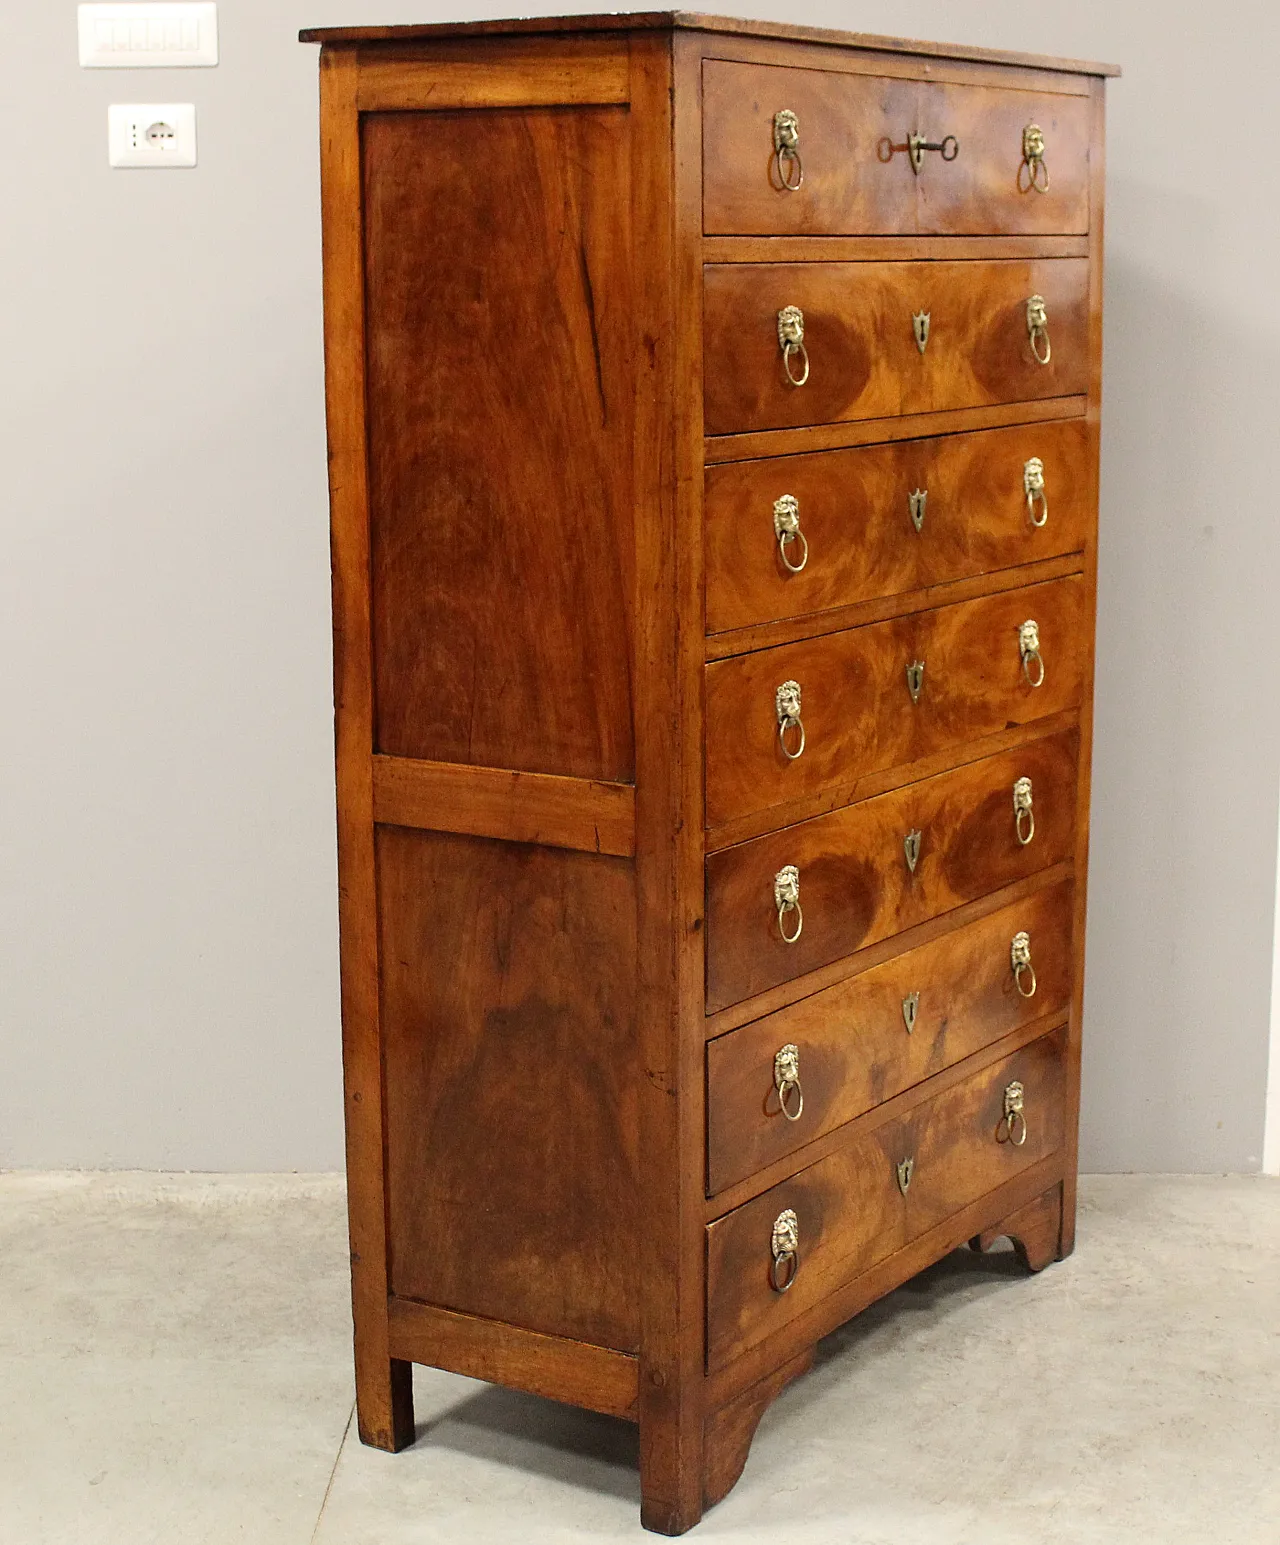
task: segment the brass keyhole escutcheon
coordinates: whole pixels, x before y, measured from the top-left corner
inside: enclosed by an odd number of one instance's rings
[[[931,313],[922,311],[912,315],[913,332],[918,350],[922,356],[925,352],[929,341],[931,325]]]
[[[903,998],[901,1007],[904,1024],[908,1035],[913,1033],[918,1018],[920,995],[919,991],[913,991]]]
[[[909,1190],[914,1174],[914,1156],[909,1156],[897,1162],[896,1169],[897,1184],[901,1193],[905,1198]]]
[[[922,831],[914,829],[906,835],[903,841],[904,854],[909,873],[914,874],[920,857],[922,840]]]
[[[906,666],[906,678],[911,702],[916,705],[919,701],[923,688],[925,665],[923,661],[916,660]]]
[[[928,494],[928,489],[916,489],[908,494],[909,513],[912,525],[917,533],[921,532],[926,513]]]

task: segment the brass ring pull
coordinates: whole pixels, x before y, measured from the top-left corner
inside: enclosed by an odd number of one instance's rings
[[[809,375],[809,359],[804,341],[804,319],[802,310],[795,306],[786,306],[777,312],[777,331],[787,377],[792,386],[801,387],[807,382]],[[793,372],[792,359],[798,355],[802,363],[802,373],[798,376]]]
[[[1037,623],[1031,618],[1021,624],[1019,628],[1019,646],[1023,672],[1029,686],[1035,689],[1043,684],[1045,673],[1044,661],[1041,654]]]
[[[1020,930],[1012,939],[1010,950],[1010,962],[1018,992],[1025,1000],[1034,997],[1037,989],[1036,975],[1031,959],[1031,947],[1029,933]],[[1029,977],[1029,988],[1025,983],[1024,978]]]
[[[1026,317],[1031,349],[1034,356],[1040,365],[1047,366],[1051,359],[1051,344],[1048,330],[1047,307],[1044,298],[1039,295],[1033,295],[1026,302]]]
[[[789,109],[782,109],[775,114],[773,122],[773,135],[774,153],[781,191],[797,192],[803,184],[804,174],[799,148],[799,127],[797,114]]]
[[[1024,127],[1022,141],[1022,161],[1019,167],[1017,179],[1018,190],[1023,193],[1034,191],[1043,194],[1050,190],[1050,174],[1044,159],[1046,146],[1043,133],[1038,125],[1031,123]]]
[[[788,1208],[779,1214],[772,1225],[770,1282],[774,1291],[780,1294],[786,1292],[792,1285],[798,1272],[799,1255],[798,1218],[794,1209]]]
[[[1003,1100],[1003,1112],[997,1132],[997,1141],[1010,1143],[1017,1148],[1023,1146],[1027,1140],[1028,1128],[1024,1112],[1024,1088],[1021,1082],[1015,1080],[1005,1088]]]
[[[784,566],[790,573],[799,573],[806,567],[809,553],[807,539],[800,529],[798,500],[792,495],[784,494],[774,503],[773,510],[775,531],[779,546],[779,555]],[[797,540],[800,544],[800,562],[792,563],[786,549]]]
[[[1032,782],[1030,778],[1024,776],[1016,779],[1013,788],[1013,805],[1015,816],[1015,829],[1018,842],[1025,847],[1034,839],[1035,829]]]
[[[806,738],[801,716],[802,694],[800,684],[792,679],[778,686],[775,693],[775,707],[778,724],[779,743],[784,754],[788,760],[797,760],[805,751]],[[800,738],[797,748],[792,752],[787,743],[787,735],[791,729],[798,729]]]
[[[774,895],[779,931],[784,942],[794,944],[800,938],[803,928],[803,915],[800,903],[800,884],[798,867],[787,864],[775,874]],[[786,915],[793,910],[796,916],[794,932],[787,934]]]
[[[780,1109],[786,1119],[793,1122],[800,1119],[804,1108],[804,1097],[800,1079],[798,1047],[793,1043],[787,1043],[774,1056],[774,1081],[778,1096]],[[787,1102],[792,1090],[797,1097],[793,1109]]]

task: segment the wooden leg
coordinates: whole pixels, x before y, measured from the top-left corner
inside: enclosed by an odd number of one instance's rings
[[[651,1377],[642,1386],[639,1407],[641,1503],[641,1524],[648,1532],[677,1537],[697,1525],[702,1515],[701,1480],[701,1381],[691,1380],[682,1390],[678,1380],[664,1378],[659,1382]]]
[[[412,1380],[412,1363],[397,1359],[386,1359],[376,1368],[368,1361],[357,1358],[357,1422],[360,1439],[364,1444],[389,1452],[398,1452],[413,1444],[415,1437]]]
[[[809,1369],[813,1362],[814,1352],[812,1346],[745,1391],[725,1407],[709,1416],[706,1422],[704,1442],[704,1499],[708,1506],[720,1501],[730,1491],[742,1474],[757,1427],[766,1409],[791,1381]]]
[[[1063,1228],[1063,1186],[1060,1183],[970,1240],[970,1247],[977,1253],[984,1253],[1001,1237],[1009,1237],[1024,1268],[1038,1273],[1052,1261],[1062,1257],[1061,1243]]]

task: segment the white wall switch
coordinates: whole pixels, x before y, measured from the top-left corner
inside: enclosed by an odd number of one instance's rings
[[[182,67],[206,67],[218,64],[217,7],[213,0],[198,0],[194,3],[90,3],[78,5],[79,64],[84,68]]]
[[[194,167],[197,163],[195,104],[180,104],[113,104],[108,107],[109,164],[113,167],[140,168],[169,167]]]

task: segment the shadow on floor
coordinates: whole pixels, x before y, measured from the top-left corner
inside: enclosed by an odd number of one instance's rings
[[[417,1442],[493,1460],[559,1482],[639,1504],[639,1431],[633,1423],[497,1386],[487,1386],[417,1427]],[[832,1375],[861,1354],[865,1340],[886,1324],[926,1310],[932,1318],[947,1311],[948,1301],[971,1297],[974,1291],[1000,1292],[1028,1279],[1008,1243],[1003,1243],[982,1257],[965,1249],[955,1251],[867,1309],[818,1343],[813,1374],[796,1382],[784,1397],[793,1416],[803,1412],[809,1400],[817,1397]]]

